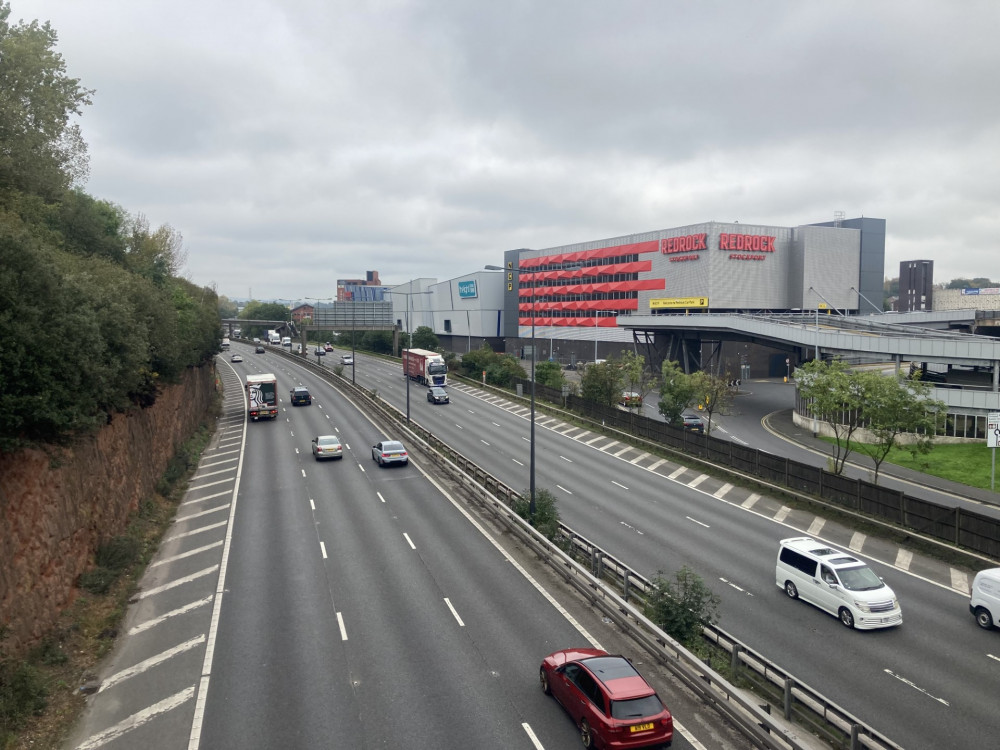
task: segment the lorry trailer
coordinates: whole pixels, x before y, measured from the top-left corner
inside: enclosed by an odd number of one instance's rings
[[[245,387],[248,395],[248,418],[253,421],[261,419],[276,419],[278,414],[277,399],[276,378],[274,374],[266,373],[260,374],[247,375]]]
[[[425,385],[443,387],[447,386],[447,366],[442,355],[433,351],[418,349],[403,350],[403,357],[404,375]]]

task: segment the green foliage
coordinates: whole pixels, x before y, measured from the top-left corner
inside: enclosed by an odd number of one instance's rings
[[[80,87],[78,79],[68,77],[62,56],[55,52],[58,36],[48,23],[40,24],[36,21],[12,25],[9,21],[11,10],[8,2],[0,2],[0,150],[0,192],[15,191],[57,199],[75,182],[87,175],[87,151],[78,126],[71,117],[80,114],[84,105],[90,104],[91,91]]]
[[[548,539],[554,541],[558,535],[560,518],[556,502],[556,498],[549,490],[536,488],[535,497],[535,513],[532,519],[530,512],[530,491],[526,490],[515,498],[513,510],[519,516],[527,521]]]
[[[618,400],[622,391],[623,378],[620,363],[610,359],[604,362],[589,365],[585,368],[581,377],[581,396],[588,400],[608,406],[613,406]]]
[[[412,348],[416,348],[435,351],[439,348],[439,340],[431,327],[427,326],[418,326],[412,336]]]
[[[0,651],[0,747],[8,747],[14,738],[14,733],[23,726],[29,717],[41,714],[46,706],[47,691],[41,677],[35,669],[26,662],[7,658],[4,652]],[[6,634],[0,631],[0,643]]]
[[[239,314],[238,305],[223,294],[218,297],[218,310],[220,319],[230,319],[237,318]],[[244,335],[250,332],[243,330]]]
[[[665,360],[661,367],[660,399],[658,405],[659,413],[671,424],[678,427],[682,426],[682,415],[685,409],[695,403],[697,384],[693,378],[681,370],[678,362]]]
[[[112,538],[98,547],[95,558],[96,565],[119,573],[125,571],[138,561],[142,551],[142,540],[129,535],[121,535]]]
[[[486,382],[503,387],[511,386],[516,379],[527,379],[527,374],[517,359],[510,355],[495,352],[484,343],[480,349],[469,352],[463,355],[461,361],[461,368],[464,374],[475,379],[480,379],[484,370],[486,371]]]
[[[703,371],[690,374],[695,390],[695,398],[706,414],[708,423],[705,431],[711,432],[713,414],[725,412],[732,404],[734,393],[733,389],[729,384],[731,377],[722,377]]]
[[[393,336],[391,331],[365,331],[360,338],[359,347],[377,353],[391,355],[393,354]]]
[[[461,357],[460,364],[462,372],[467,376],[478,379],[484,371],[496,357],[496,353],[484,342],[480,348],[466,353]]]
[[[558,362],[548,361],[536,363],[535,372],[536,382],[543,385],[557,389],[561,389],[566,382],[566,378]]]
[[[830,425],[836,440],[833,446],[834,473],[842,473],[846,461],[852,449],[852,436],[860,425],[861,419],[860,409],[863,402],[863,395],[847,364],[840,360],[826,361],[812,360],[795,369],[794,375],[800,393],[808,402],[811,416]]]
[[[700,640],[702,627],[718,622],[717,609],[721,599],[704,584],[702,579],[685,565],[677,572],[673,581],[664,578],[662,571],[652,580],[652,589],[647,598],[645,615],[681,644],[691,644]]]

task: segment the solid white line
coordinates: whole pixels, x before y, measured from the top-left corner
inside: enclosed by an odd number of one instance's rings
[[[150,568],[169,563],[192,556],[219,546],[222,546],[223,542],[221,540],[168,558],[162,559],[156,562],[150,564]]]
[[[456,610],[448,598],[446,597],[444,600],[452,614],[460,626],[464,628],[464,623],[458,614]]]
[[[410,547],[414,550],[416,549],[414,544],[408,535],[405,531],[403,535]]]
[[[926,690],[918,686],[910,680],[903,677],[886,668],[884,670],[886,673],[907,685],[924,694],[928,697],[946,706],[950,707],[950,703],[944,699],[938,698],[933,695]]]
[[[133,627],[128,631],[128,635],[134,635],[145,631],[158,625],[172,617],[184,614],[207,604],[213,599],[211,595],[201,599],[165,613],[164,614]]]
[[[93,736],[78,746],[75,750],[93,750],[124,735],[128,732],[143,725],[160,714],[176,708],[189,700],[193,697],[195,690],[193,686],[181,691],[147,708],[128,717],[117,724]]]
[[[219,565],[215,565],[198,572],[175,580],[169,583],[140,592],[135,598],[139,600],[147,598],[177,587],[211,574],[219,569]]]
[[[338,611],[336,614],[342,641],[346,641],[348,640],[345,623],[341,612]]]
[[[705,745],[695,738],[695,736],[685,727],[674,717],[673,724],[674,729],[687,739],[693,750],[707,750]]]
[[[152,657],[146,659],[126,669],[120,671],[110,676],[103,681],[98,690],[99,693],[113,686],[164,662],[177,655],[188,651],[204,642],[206,636],[202,634]]]

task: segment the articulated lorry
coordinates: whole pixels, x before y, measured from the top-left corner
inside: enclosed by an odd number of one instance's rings
[[[245,387],[247,392],[249,402],[248,411],[248,418],[253,421],[261,419],[276,419],[278,414],[277,399],[276,378],[274,374],[266,373],[247,376]]]
[[[422,384],[426,385],[443,387],[447,385],[447,366],[442,356],[436,352],[422,349],[409,349],[403,351],[404,374],[411,379],[416,380]]]

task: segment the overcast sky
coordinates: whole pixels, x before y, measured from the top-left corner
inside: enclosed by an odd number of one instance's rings
[[[96,91],[80,122],[91,154],[87,192],[182,233],[188,257],[184,275],[231,297],[322,299],[334,297],[336,281],[377,270],[388,285],[426,276],[444,280],[501,262],[504,249],[542,248],[716,220],[786,226],[832,220],[835,211],[887,219],[886,277],[896,277],[900,260],[933,259],[936,279],[1000,275],[1000,1],[892,0],[845,2],[685,2],[613,0],[420,0],[100,0],[10,0],[13,19],[50,21],[70,75]]]

